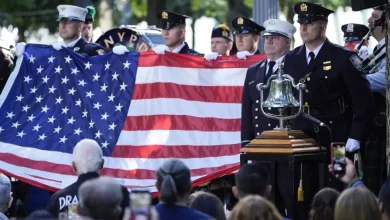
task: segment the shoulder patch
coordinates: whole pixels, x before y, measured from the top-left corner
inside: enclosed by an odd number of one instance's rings
[[[358,55],[354,54],[352,56],[351,54],[350,60],[353,65],[354,65],[357,70],[361,71],[362,69],[362,61],[360,57]]]

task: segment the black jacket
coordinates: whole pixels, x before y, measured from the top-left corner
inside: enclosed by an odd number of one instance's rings
[[[49,201],[47,211],[57,218],[60,212],[67,212],[67,205],[78,205],[79,201],[77,195],[79,187],[85,182],[92,179],[98,178],[100,174],[93,172],[89,173],[83,174],[78,177],[76,182],[61,190],[53,194]],[[129,205],[129,194],[127,189],[123,186],[122,192],[123,196],[122,204],[121,205],[123,209]]]
[[[185,46],[178,52],[181,54],[186,54],[198,56],[203,56],[203,54],[201,54],[198,52],[194,50],[189,48],[188,44],[185,42],[184,41]]]
[[[100,55],[104,54],[104,49],[101,45],[94,43],[90,43],[86,41],[85,40],[84,38],[80,38],[80,39],[73,47],[69,48],[75,51],[75,52],[83,54],[87,56],[93,56]]]

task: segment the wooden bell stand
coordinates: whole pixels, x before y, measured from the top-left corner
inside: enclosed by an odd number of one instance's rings
[[[309,161],[318,164],[318,173],[313,173],[312,176],[303,176],[303,185],[309,184],[308,180],[318,174],[319,183],[318,190],[324,187],[328,163],[326,148],[319,146],[314,139],[306,135],[303,131],[297,130],[267,130],[262,133],[243,148],[240,151],[240,162],[242,166],[250,161],[258,163],[263,163],[269,165],[270,179],[272,186],[271,199],[276,205],[279,201],[275,201],[275,189],[285,188],[283,189],[288,192],[288,201],[284,201],[284,206],[287,211],[287,216],[284,211],[280,213],[292,219],[300,219],[297,215],[297,210],[302,208],[298,204],[297,200],[302,201],[304,196],[306,202],[310,202],[313,196],[301,193],[298,194],[299,178],[301,173],[297,173],[297,165],[301,169],[301,164]],[[284,177],[282,182],[276,178],[281,175]],[[310,210],[303,210],[307,213]]]

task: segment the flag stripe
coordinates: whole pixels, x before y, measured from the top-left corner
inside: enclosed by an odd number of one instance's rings
[[[196,117],[185,115],[152,115],[148,116],[135,116],[127,117],[126,121],[122,130],[131,131],[158,130],[176,130],[189,131],[193,130],[202,131],[225,131],[230,132],[239,131],[240,125],[240,119],[234,119],[208,118],[204,118]]]
[[[220,132],[222,131],[214,132],[192,131],[170,130],[152,130],[150,131],[122,131],[120,135],[118,140],[117,145],[132,145],[136,146],[153,145],[194,145],[203,146],[216,145],[235,144],[240,143],[240,132]]]
[[[139,67],[137,73],[136,84],[163,83],[172,83],[181,85],[200,86],[243,86],[243,82],[245,78],[246,68],[238,68],[221,70],[211,69],[203,69],[200,71],[199,69],[161,66],[155,67]],[[187,77],[182,77],[184,75]]]
[[[33,169],[47,172],[51,172],[55,167],[56,173],[66,175],[74,175],[74,173],[71,166],[42,161],[36,161],[26,158],[22,158],[15,155],[9,154],[0,153],[0,160],[4,162],[12,164],[23,167],[28,167]],[[117,178],[126,179],[156,179],[156,173],[154,169],[145,169],[139,168],[131,170],[113,169],[105,167],[100,172],[101,175],[113,176]],[[192,168],[191,173],[192,176],[201,176],[209,174],[217,171],[222,169],[226,169],[232,166],[231,164],[225,163],[221,165],[214,167]]]
[[[206,102],[223,103],[240,103],[241,101],[242,89],[244,88],[241,86],[198,86],[182,85],[171,83],[150,83],[146,84],[137,84],[134,89],[133,100],[147,99],[162,98],[178,98],[186,100]]]
[[[111,156],[111,157],[116,158],[180,158],[197,158],[216,157],[234,155],[238,155],[241,145],[239,144],[233,144],[229,145],[202,146],[189,145],[169,146],[154,145],[140,146],[122,146],[120,145],[116,147]]]
[[[237,103],[211,103],[194,101],[190,101],[181,99],[175,99],[157,98],[153,99],[132,100],[127,116],[138,116],[161,115],[188,115],[196,117],[210,117],[215,118],[234,119],[241,118],[241,104]]]
[[[141,67],[168,66],[170,67],[193,68],[205,69],[206,68],[218,69],[235,68],[247,68],[251,65],[260,61],[266,58],[266,54],[260,54],[249,56],[247,56],[245,60],[239,59],[235,56],[228,56],[218,57],[218,59],[214,61],[208,61],[201,57],[193,56],[191,57],[185,54],[181,54],[166,52],[165,55],[157,55],[153,52],[143,52],[142,55],[143,59],[139,59],[138,66]]]

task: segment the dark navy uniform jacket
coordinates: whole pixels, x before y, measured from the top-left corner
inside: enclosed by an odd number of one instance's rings
[[[241,147],[243,147],[256,137],[260,135],[263,131],[267,130],[271,130],[276,127],[279,123],[279,121],[274,119],[270,119],[263,115],[260,108],[260,92],[257,88],[257,84],[261,83],[266,84],[269,77],[266,73],[267,65],[268,65],[267,60],[264,60],[255,64],[248,68],[245,80],[242,96],[241,126]],[[264,102],[268,96],[269,90],[264,90],[263,93],[264,97],[263,98]],[[263,109],[267,112],[273,114],[277,114],[275,109]],[[258,50],[254,53],[257,54]]]
[[[346,142],[349,137],[361,141],[366,140],[369,128],[369,124],[373,117],[373,112],[374,102],[369,83],[361,69],[361,61],[357,54],[342,47],[334,44],[326,40],[312,63],[307,64],[306,49],[304,45],[297,48],[287,54],[284,63],[284,72],[290,75],[295,79],[296,83],[301,79],[305,79],[306,89],[303,96],[303,102],[306,106],[305,111],[329,126],[332,132],[332,142]],[[292,129],[298,129],[303,131],[314,138],[319,138],[318,142],[327,147],[330,145],[329,132],[324,129],[316,134],[314,130],[313,123],[302,118],[292,119]],[[294,89],[295,93],[295,97],[298,98],[298,91]]]
[[[198,56],[204,56],[198,52],[194,50],[189,48],[188,44],[185,42],[184,41],[185,46],[178,52],[181,54],[186,54]]]
[[[80,39],[73,47],[69,48],[75,51],[75,52],[83,54],[87,56],[93,56],[100,55],[104,54],[104,49],[101,45],[94,43],[90,43],[86,41],[85,40],[84,38],[80,38]]]

